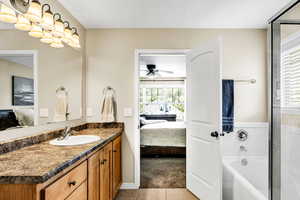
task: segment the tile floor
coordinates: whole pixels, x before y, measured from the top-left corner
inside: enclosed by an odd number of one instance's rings
[[[120,190],[116,200],[199,200],[195,196],[186,189],[180,189],[182,188],[178,189],[149,189],[129,190]]]

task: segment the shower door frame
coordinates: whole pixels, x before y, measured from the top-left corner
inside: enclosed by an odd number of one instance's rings
[[[280,74],[281,68],[281,25],[300,25],[300,20],[280,20],[279,18],[286,13],[296,6],[299,2],[299,0],[294,0],[273,17],[269,20],[268,35],[268,41],[269,55],[268,53],[269,61],[269,82],[268,80],[269,96],[268,116],[270,125],[269,132],[269,200],[286,200],[282,199],[281,186],[281,180],[282,176],[281,167],[281,105],[281,78]]]

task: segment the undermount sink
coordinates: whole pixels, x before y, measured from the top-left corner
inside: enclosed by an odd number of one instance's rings
[[[49,142],[51,145],[60,146],[70,146],[81,145],[95,142],[100,140],[102,139],[98,136],[90,135],[80,135],[76,136],[70,136],[67,138],[62,140],[56,139],[52,140]]]

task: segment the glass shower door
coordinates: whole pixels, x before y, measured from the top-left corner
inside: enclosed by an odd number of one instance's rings
[[[272,82],[271,87],[272,91],[271,98],[271,123],[272,123],[270,135],[271,147],[271,157],[270,161],[271,165],[270,180],[270,194],[272,200],[300,200],[300,153],[299,149],[300,145],[300,5],[298,2],[290,6],[285,12],[271,23],[271,76]]]

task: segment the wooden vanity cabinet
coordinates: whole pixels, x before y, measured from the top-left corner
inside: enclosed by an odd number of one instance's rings
[[[122,183],[122,177],[121,158],[121,136],[117,137],[112,143],[113,153],[113,157],[112,176],[112,193],[113,198],[115,198]]]
[[[88,159],[88,200],[110,200],[115,199],[117,193],[120,188],[122,180],[121,175],[121,136],[119,136],[109,144],[105,145],[105,147],[96,153]]]
[[[98,150],[98,152],[91,156],[88,160],[88,200],[99,200],[100,190],[100,153]]]
[[[91,155],[80,160],[45,182],[40,184],[0,184],[0,200],[76,200],[111,200],[115,198],[122,182],[121,175],[121,135],[111,142],[107,144],[101,149]]]
[[[105,148],[100,151],[100,200],[112,200],[112,180],[111,182],[112,176],[112,143],[110,143],[104,147]]]

